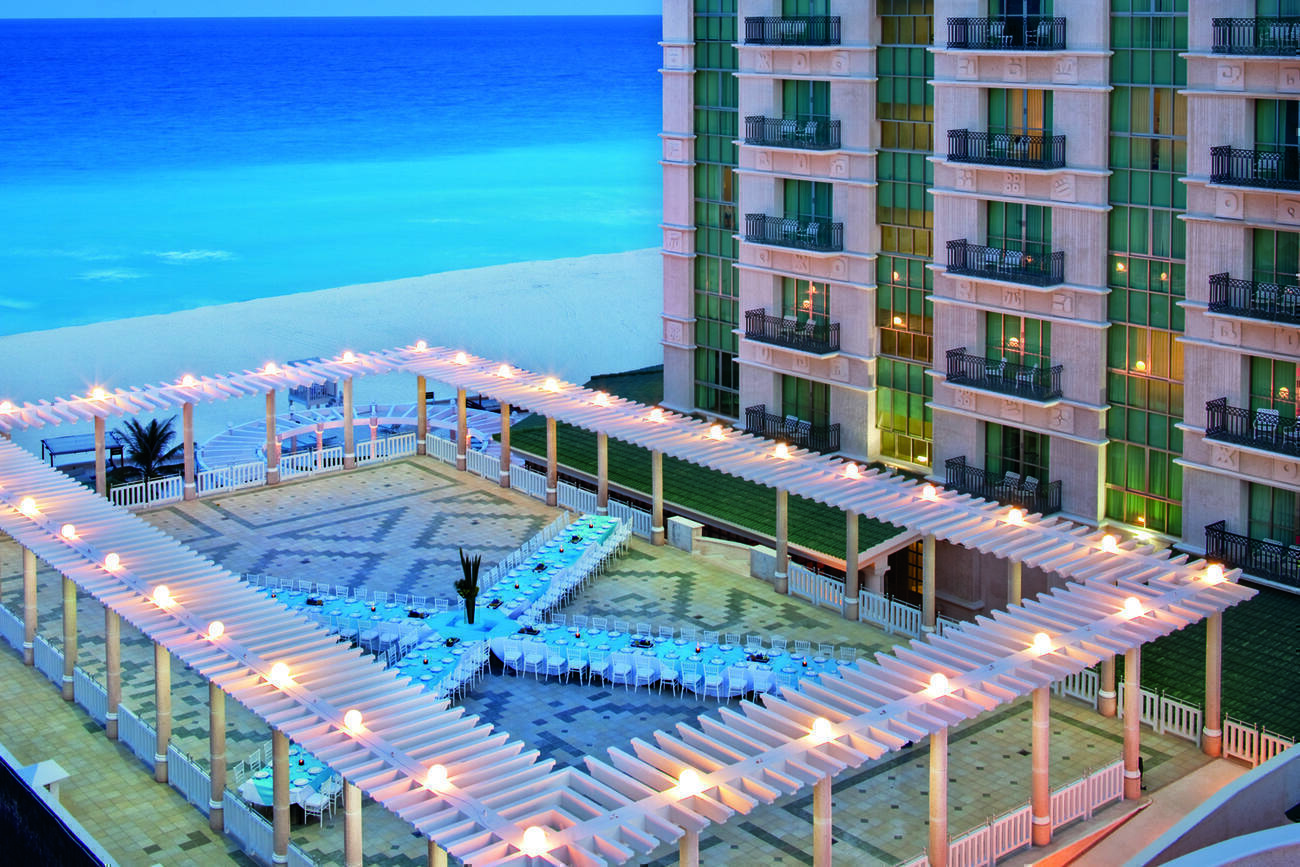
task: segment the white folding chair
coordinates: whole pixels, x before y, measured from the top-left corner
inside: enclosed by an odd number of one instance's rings
[[[811,646],[810,641],[804,640],[796,640],[794,643],[795,651],[796,653],[806,655],[810,652]]]
[[[741,642],[741,635],[737,633],[725,633],[724,638],[724,643],[732,647],[740,646]]]
[[[700,663],[694,660],[682,660],[680,667],[680,677],[681,690],[683,694],[688,689],[698,694],[702,688],[702,679]]]
[[[659,626],[657,631],[659,640],[672,640],[674,635],[674,631],[672,627]]]
[[[721,700],[725,681],[722,663],[709,663],[704,664],[704,673],[702,694],[707,698],[711,695]]]
[[[636,655],[635,660],[635,677],[633,683],[633,688],[638,688],[643,685],[649,688],[659,677],[660,667],[657,657],[645,655]]]

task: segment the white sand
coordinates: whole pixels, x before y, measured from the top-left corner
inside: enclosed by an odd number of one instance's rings
[[[662,270],[660,250],[651,250],[495,266],[290,295],[151,316],[0,337],[0,398],[19,403],[86,393],[92,386],[127,387],[177,379],[186,373],[213,374],[255,368],[269,360],[284,361],[337,354],[345,349],[372,350],[408,344],[420,339],[582,382],[594,374],[632,369],[660,363]],[[264,408],[260,399],[199,404],[195,412],[196,438],[201,442],[223,428],[259,417]],[[414,401],[414,378],[396,374],[357,380],[357,403]],[[39,453],[40,438],[89,431],[90,427],[67,425],[15,434],[15,441]]]

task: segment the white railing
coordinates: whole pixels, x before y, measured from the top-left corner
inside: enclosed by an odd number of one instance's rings
[[[789,562],[787,572],[789,594],[805,599],[816,605],[842,610],[844,597],[843,586],[839,582],[825,576],[819,575],[799,564]]]
[[[546,479],[545,475],[529,470],[521,466],[512,464],[510,471],[511,484],[513,488],[537,499],[544,500],[545,496]]]
[[[1069,675],[1063,679],[1053,683],[1052,690],[1059,695],[1071,697],[1095,706],[1097,701],[1100,681],[1098,672],[1092,669],[1085,669],[1077,673]]]
[[[467,470],[491,482],[499,482],[500,460],[495,456],[474,450],[470,450],[466,452]]]
[[[118,705],[118,728],[119,740],[125,743],[137,757],[150,769],[154,768],[157,743],[156,730],[140,719],[124,705]]]
[[[168,746],[168,783],[204,814],[208,814],[211,795],[211,777],[172,744]]]
[[[183,497],[183,476],[173,475],[129,484],[116,486],[110,489],[109,494],[110,499],[115,505],[129,509],[144,508],[169,502],[180,501]]]
[[[936,618],[936,635],[942,636],[948,633],[948,631],[960,628],[960,622],[954,619],[939,615]]]
[[[1088,776],[1089,794],[1088,800],[1090,812],[1094,812],[1102,806],[1112,801],[1120,800],[1123,795],[1123,761],[1119,760]]]
[[[1223,750],[1225,757],[1241,759],[1254,767],[1293,746],[1295,741],[1246,724],[1241,723],[1229,718],[1225,718],[1223,732]]]
[[[34,662],[37,669],[56,685],[61,687],[63,674],[64,657],[62,653],[51,645],[44,637],[37,635],[34,642]]]
[[[452,440],[437,436],[436,437],[431,429],[426,439],[426,453],[446,463],[455,465],[456,461],[456,443]]]
[[[0,635],[16,650],[21,651],[24,634],[23,622],[13,613],[0,605]]]
[[[597,496],[595,492],[583,490],[574,485],[564,482],[559,482],[557,489],[557,501],[560,506],[573,509],[581,514],[595,514],[597,510]]]
[[[343,451],[341,445],[318,451],[314,450],[301,452],[281,457],[278,464],[281,481],[298,477],[333,471],[343,467]]]
[[[1183,738],[1194,743],[1199,743],[1202,726],[1202,712],[1201,708],[1162,696],[1159,704],[1160,730],[1164,733]]]
[[[387,437],[385,441],[387,453],[385,456],[389,459],[410,456],[416,454],[416,436],[414,432]]]
[[[86,711],[88,715],[98,723],[102,725],[106,722],[107,702],[107,694],[105,688],[95,681],[78,666],[74,671],[74,700]]]
[[[1000,816],[988,823],[990,842],[990,863],[1029,845],[1032,839],[1032,816],[1030,807],[1026,805]]]
[[[879,595],[866,590],[861,590],[859,598],[859,620],[877,625],[891,633],[901,633],[914,636],[920,635],[922,622],[920,609],[889,597]]]
[[[257,461],[203,470],[196,475],[196,489],[198,496],[265,485],[266,476],[266,464],[262,461]]]
[[[273,827],[231,792],[226,791],[223,798],[223,816],[225,833],[239,842],[244,851],[260,863],[270,863],[273,852]]]
[[[416,438],[414,433],[409,433],[371,440],[367,439],[360,440],[356,444],[355,460],[357,465],[378,461],[392,460],[397,458],[414,454],[416,450]]]
[[[983,826],[950,842],[949,847],[949,867],[981,867],[991,862],[989,851],[991,840],[988,826]]]
[[[634,534],[643,539],[650,539],[652,523],[651,513],[626,503],[609,499],[609,514],[626,522]]]
[[[1159,734],[1161,731],[1161,718],[1160,707],[1162,698],[1160,694],[1141,688],[1139,721],[1149,726]],[[1122,719],[1125,714],[1125,702],[1126,682],[1120,681],[1117,687],[1117,716]]]
[[[1088,778],[1084,778],[1051,793],[1050,802],[1051,823],[1054,830],[1076,819],[1085,817],[1088,812]]]

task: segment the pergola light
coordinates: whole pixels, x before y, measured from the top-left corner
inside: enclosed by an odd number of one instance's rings
[[[357,356],[350,350],[343,352],[341,358],[341,362],[347,364],[353,363],[357,360]]]
[[[276,363],[272,361],[268,361],[264,366],[262,373],[266,375],[274,375],[280,372],[280,369]]]
[[[678,778],[677,793],[679,797],[686,797],[696,795],[703,791],[703,786],[701,778],[698,772],[693,768],[688,767],[682,770]]]
[[[418,340],[413,347],[414,351],[423,353],[427,351],[428,345],[425,340]]]
[[[1006,521],[1013,526],[1022,526],[1025,524],[1024,513],[1020,508],[1013,508],[1008,511]]]
[[[364,731],[363,720],[363,716],[360,710],[354,708],[347,711],[344,715],[344,727],[348,733],[355,735]]]
[[[18,508],[21,513],[29,518],[33,518],[40,514],[39,510],[33,497],[28,496],[21,500]]]
[[[1210,584],[1217,584],[1224,581],[1224,571],[1222,566],[1218,564],[1210,564],[1206,570],[1205,581]]]
[[[550,849],[546,830],[539,826],[530,826],[524,831],[521,848],[525,855],[540,856],[546,854]]]
[[[598,391],[593,400],[594,403],[599,406],[606,407],[610,406],[610,399],[608,394],[603,391]]]
[[[224,625],[222,621],[218,620],[214,620],[208,625],[207,636],[211,641],[219,638],[224,634]]]
[[[64,523],[60,530],[60,535],[67,540],[75,540],[77,537],[77,531],[75,525],[71,523]]]
[[[289,668],[285,662],[277,662],[272,666],[268,680],[274,685],[282,688],[288,685],[292,682]]]
[[[1106,553],[1118,553],[1119,550],[1117,537],[1112,534],[1105,534],[1102,539],[1102,551]]]
[[[14,404],[9,400],[0,401],[0,413],[3,413],[7,414],[13,411],[15,408]]]
[[[724,438],[723,427],[721,424],[714,424],[710,426],[708,434],[709,438],[716,440],[720,440]]]
[[[938,496],[936,487],[932,484],[927,484],[922,487],[921,494],[922,499],[931,502],[937,501]]]
[[[777,459],[785,460],[790,458],[791,456],[788,445],[785,443],[779,443],[775,446],[774,455]]]
[[[811,728],[811,735],[814,740],[824,743],[829,741],[834,738],[833,728],[831,722],[827,719],[823,717],[818,717],[813,722]]]
[[[463,351],[458,351],[453,358],[454,362],[459,365],[466,365],[468,362],[468,355]]]
[[[503,363],[499,367],[497,371],[497,375],[502,378],[511,378],[513,374],[509,366]]]
[[[1053,647],[1051,637],[1045,632],[1039,632],[1034,637],[1032,647],[1035,653],[1042,655],[1052,652]]]
[[[543,387],[547,392],[558,393],[560,390],[560,386],[558,380],[554,377],[547,377],[544,382]]]
[[[424,786],[430,790],[435,791],[442,791],[448,786],[448,773],[446,767],[441,764],[433,764],[427,771]]]
[[[1135,596],[1131,596],[1125,599],[1123,607],[1123,614],[1130,619],[1142,616],[1144,613],[1144,607],[1139,599]]]
[[[121,561],[119,555],[114,552],[109,552],[104,559],[104,567],[107,572],[116,572],[121,566]]]
[[[665,417],[663,409],[655,406],[649,413],[649,420],[654,423],[662,423],[665,421]]]
[[[107,391],[103,387],[95,386],[91,393],[91,398],[95,400],[104,400],[109,396]]]
[[[932,697],[947,695],[951,690],[948,679],[942,672],[936,672],[931,676],[926,693]]]
[[[152,592],[152,601],[159,607],[164,609],[170,606],[173,601],[169,588],[165,585],[157,585]]]
[[[861,474],[858,466],[855,462],[850,462],[845,465],[844,472],[844,477],[851,479],[861,479]]]
[[[185,374],[180,383],[181,386],[187,388],[191,388],[198,385],[198,381],[192,374]]]

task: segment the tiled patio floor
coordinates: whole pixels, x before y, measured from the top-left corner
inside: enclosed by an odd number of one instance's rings
[[[330,477],[147,512],[145,518],[230,569],[393,591],[447,596],[458,571],[456,547],[484,554],[485,568],[551,520],[557,512],[426,459],[413,459]],[[570,606],[569,611],[665,625],[692,623],[701,629],[784,636],[858,647],[865,654],[893,646],[890,635],[772,592],[768,586],[716,561],[638,543]],[[582,756],[645,737],[714,710],[717,704],[613,687],[539,682],[530,677],[488,677],[463,705],[562,765],[580,764]],[[924,743],[843,775],[835,785],[835,857],[848,864],[894,863],[919,853],[926,843],[928,760]],[[1028,703],[1020,702],[991,712],[950,735],[950,830],[954,836],[1027,800],[1030,769]],[[703,863],[810,863],[811,791],[806,791],[701,834]],[[1122,739],[1118,723],[1069,700],[1054,701],[1052,785],[1061,785],[1118,758]],[[363,812],[366,859],[391,864],[425,864],[426,847],[404,823],[369,802]],[[173,671],[174,738],[179,748],[201,759],[207,755],[207,687],[190,671]],[[1148,785],[1153,791],[1206,762],[1193,744],[1144,732],[1143,750]],[[124,702],[151,723],[153,715],[152,653],[147,641],[123,625]],[[103,615],[96,602],[80,600],[81,665],[98,680],[103,674]],[[270,738],[266,725],[228,701],[230,761],[257,749]],[[293,840],[329,863],[341,861],[342,821],[326,819],[325,826],[294,826]],[[41,630],[57,647],[61,630],[57,574],[41,569]],[[0,544],[0,601],[15,610],[19,604],[18,549]],[[168,796],[129,755],[123,756],[147,787]],[[665,847],[645,862],[675,864],[676,847]],[[0,718],[0,740],[23,725]],[[157,846],[174,840],[168,831],[158,835]]]

